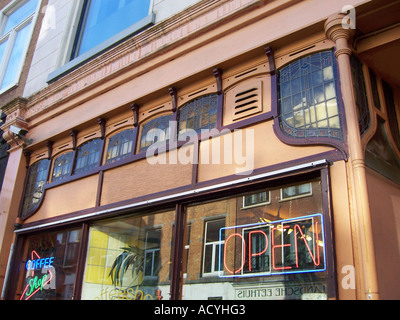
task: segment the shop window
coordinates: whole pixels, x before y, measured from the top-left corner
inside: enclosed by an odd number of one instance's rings
[[[365,133],[370,125],[370,114],[369,110],[366,90],[362,64],[353,54],[351,57],[351,68],[353,79],[353,85],[356,102],[357,114],[358,114],[359,128],[361,135]]]
[[[22,300],[72,300],[74,295],[77,265],[81,238],[81,229],[72,229],[63,231],[41,233],[27,238],[24,245],[23,258],[20,270],[22,270],[19,281],[21,285],[18,289],[16,298]]]
[[[179,130],[179,135],[188,134],[195,132],[198,134],[201,133],[201,130],[210,130],[216,128],[217,114],[217,94],[209,94],[194,99],[188,102],[179,108],[179,122],[178,126]]]
[[[134,137],[134,129],[127,129],[116,134],[109,138],[108,142],[108,146],[106,154],[106,163],[112,163],[126,158],[132,154],[133,143]]]
[[[36,210],[40,202],[43,195],[44,190],[44,186],[47,180],[50,162],[47,158],[36,162],[30,166],[29,173],[28,182],[27,182],[21,218],[23,219],[27,217],[31,213]]]
[[[93,139],[83,144],[77,148],[76,162],[74,172],[74,174],[82,173],[94,168],[98,166],[100,158],[101,152],[102,141],[99,137],[98,139]]]
[[[17,5],[13,6],[13,11],[9,12],[5,11],[1,12],[2,32],[0,32],[0,91],[4,91],[9,88],[18,83],[19,78],[26,54],[27,45],[30,40],[32,29],[32,24],[39,1],[40,0],[31,0],[27,1],[17,1]]]
[[[308,197],[292,197],[286,201],[280,201],[281,190],[287,188],[273,183],[268,188],[270,195],[270,203],[266,206],[255,206],[242,210],[243,197],[249,194],[240,194],[217,200],[194,204],[187,207],[186,215],[191,224],[190,235],[190,246],[183,251],[187,258],[185,269],[186,275],[183,279],[182,298],[203,300],[215,297],[232,300],[289,299],[322,299],[333,298],[335,283],[329,281],[328,270],[333,273],[333,266],[328,266],[327,254],[332,255],[325,243],[327,222],[323,208],[323,192],[319,177],[296,184],[298,193],[304,194],[307,189],[313,191]],[[263,194],[265,190],[255,190],[250,194]],[[203,257],[199,256],[199,248],[203,248]],[[205,231],[201,224],[204,220]]]
[[[256,193],[255,193],[248,195],[243,196],[243,208],[247,208],[255,206],[262,205],[270,203],[270,193],[266,191],[262,191],[264,192]]]
[[[299,59],[291,63],[280,69],[278,73],[280,126],[284,133],[290,136],[297,138],[329,137],[342,140],[341,121],[340,110],[338,100],[337,75],[335,59],[332,51],[323,51]]]
[[[310,183],[307,183],[303,184],[286,187],[281,189],[281,200],[286,200],[294,198],[303,197],[312,195],[312,187]]]
[[[161,295],[167,297],[170,290],[170,276],[172,232],[172,226],[175,219],[175,211],[140,216],[130,216],[93,224],[90,229],[88,246],[82,291],[82,300],[155,300],[157,290],[161,290]]]
[[[149,146],[158,142],[163,142],[169,140],[170,136],[169,124],[173,119],[173,115],[166,115],[155,118],[143,125],[141,133],[140,146],[140,152],[146,151]]]
[[[72,59],[81,55],[110,39],[117,37],[120,32],[125,31],[130,28],[129,32],[126,36],[130,33],[140,30],[144,25],[140,21],[150,15],[150,0],[85,0],[81,16],[80,23],[73,50]],[[116,38],[113,42],[117,40]]]
[[[204,255],[203,266],[203,275],[216,275],[221,269],[220,249],[220,246],[223,246],[224,240],[224,234],[220,235],[219,231],[225,226],[225,220],[218,220],[214,221],[210,221],[206,222],[205,229]]]
[[[73,152],[67,152],[57,157],[54,161],[52,177],[52,182],[59,181],[65,178],[66,177],[70,176],[71,172],[73,157]]]

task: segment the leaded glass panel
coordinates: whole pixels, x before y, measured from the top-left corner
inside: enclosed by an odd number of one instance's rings
[[[342,139],[342,135],[339,109],[337,93],[337,75],[334,54],[330,51],[316,53],[297,60],[279,70],[279,100],[280,124],[283,131],[287,134],[298,138],[313,137],[329,137],[338,139]]]
[[[173,119],[173,115],[166,115],[155,118],[143,125],[140,142],[140,152],[144,152],[151,145],[155,143],[165,141],[170,139],[169,124]]]
[[[25,196],[22,213],[22,218],[26,217],[30,213],[36,209],[39,204],[42,197],[43,196],[44,186],[47,180],[48,171],[50,162],[47,158],[34,163],[30,168],[28,181],[26,187]]]
[[[106,154],[106,163],[111,163],[127,158],[132,152],[134,136],[134,129],[128,129],[123,131],[122,131],[109,138],[108,146]]]
[[[61,155],[57,157],[54,161],[53,171],[52,176],[52,182],[59,181],[68,176],[70,176],[72,167],[73,156],[73,152],[69,152]]]
[[[101,150],[102,142],[103,141],[99,138],[88,141],[85,143],[78,147],[75,168],[74,173],[76,174],[85,172],[98,166],[99,164]]]
[[[217,110],[217,94],[208,94],[194,99],[190,101],[184,105],[179,109],[179,134],[192,130],[198,132],[196,133],[201,133],[201,130],[208,130],[216,128]]]

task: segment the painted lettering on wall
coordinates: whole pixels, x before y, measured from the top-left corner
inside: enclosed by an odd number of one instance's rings
[[[325,246],[322,214],[315,214],[304,217],[223,228],[220,231],[220,241],[224,235],[226,239],[219,249],[220,263],[220,277],[240,277],[263,276],[292,273],[317,272],[325,271]]]
[[[37,252],[33,250],[31,253],[31,260],[28,260],[25,265],[27,272],[26,286],[21,296],[20,300],[27,300],[31,299],[34,295],[41,291],[50,287],[49,284],[52,283],[55,278],[55,273],[53,264],[54,262],[54,257],[42,258],[39,256]]]

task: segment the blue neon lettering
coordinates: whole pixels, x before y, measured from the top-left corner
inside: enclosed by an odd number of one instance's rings
[[[38,270],[42,269],[42,267],[46,268],[50,268],[53,267],[54,259],[54,257],[47,257],[49,258],[45,258],[34,260],[29,260],[27,261],[25,266],[26,268],[26,270]]]

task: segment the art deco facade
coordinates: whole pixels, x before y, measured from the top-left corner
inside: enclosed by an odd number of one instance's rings
[[[99,300],[202,299],[399,299],[399,270],[400,142],[399,120],[400,82],[397,58],[400,52],[400,5],[397,1],[379,0],[292,1],[226,0],[179,1],[165,0],[74,1],[60,0],[16,0],[0,2],[0,105],[2,112],[3,150],[0,167],[4,172],[0,200],[0,281],[3,299]]]

